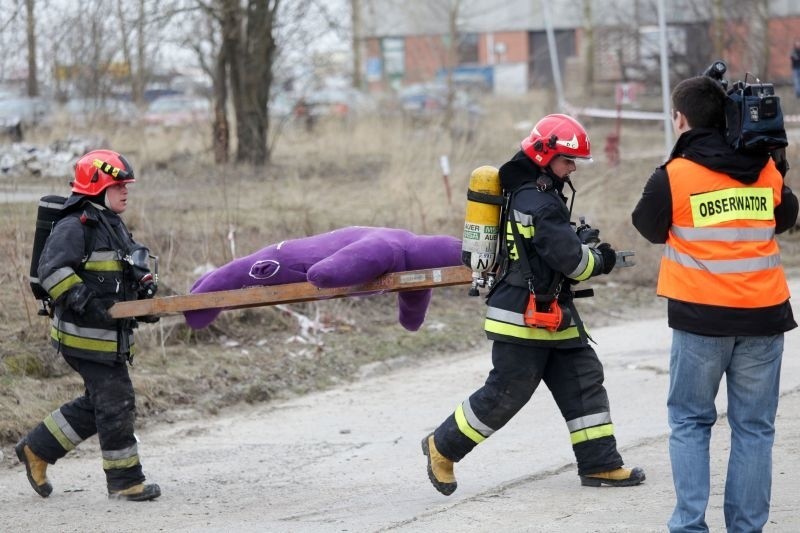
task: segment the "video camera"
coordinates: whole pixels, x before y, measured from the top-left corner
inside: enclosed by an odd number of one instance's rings
[[[748,72],[744,81],[737,81],[729,88],[724,76],[728,68],[724,61],[716,60],[702,74],[711,78],[720,84],[727,94],[725,105],[726,127],[724,131],[727,143],[736,151],[751,154],[773,153],[786,147],[788,144],[780,102],[780,97],[775,95],[773,84],[760,82],[757,77],[753,83],[747,83]]]

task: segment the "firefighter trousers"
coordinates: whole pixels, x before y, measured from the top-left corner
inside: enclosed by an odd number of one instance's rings
[[[604,376],[602,366],[591,346],[565,349],[520,345],[495,340],[492,350],[493,367],[484,385],[459,405],[455,411],[434,432],[435,445],[441,454],[453,461],[459,461],[478,444],[500,429],[527,403],[542,379],[550,390],[567,424],[580,476],[611,470],[623,466],[623,461],[617,450],[610,417],[608,396],[603,385]]]
[[[135,410],[135,395],[126,362],[111,364],[64,356],[67,361],[83,378],[85,391],[83,395],[63,405],[51,413],[24,438],[33,452],[48,463],[53,464],[81,442],[98,433],[108,491],[122,490],[143,482],[145,478],[139,460],[137,442],[134,432]]]

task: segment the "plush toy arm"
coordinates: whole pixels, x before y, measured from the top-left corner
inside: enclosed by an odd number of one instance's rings
[[[407,291],[398,293],[398,318],[401,325],[408,331],[418,331],[424,321],[432,293],[431,289],[424,290]]]
[[[331,288],[357,285],[372,281],[385,273],[403,270],[403,251],[379,236],[369,236],[348,245],[335,252],[328,257],[321,260],[309,268],[307,275],[309,282],[320,288]]]

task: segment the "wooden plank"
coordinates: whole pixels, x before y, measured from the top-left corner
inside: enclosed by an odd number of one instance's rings
[[[361,285],[337,288],[320,289],[307,282],[268,286],[259,286],[242,289],[183,295],[116,303],[109,311],[112,317],[119,318],[149,315],[163,315],[179,313],[186,311],[216,308],[234,309],[347,297],[370,294],[376,294],[468,284],[472,282],[472,271],[464,266],[446,267],[389,273],[382,276],[371,282]]]

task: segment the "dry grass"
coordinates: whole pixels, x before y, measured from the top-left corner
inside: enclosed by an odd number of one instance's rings
[[[474,127],[453,139],[434,125],[414,123],[398,117],[364,117],[344,122],[321,122],[312,134],[289,124],[274,142],[273,164],[265,168],[212,165],[207,131],[202,128],[163,131],[132,128],[107,133],[108,145],[126,154],[135,166],[138,178],[126,219],[138,242],[147,243],[161,259],[162,294],[187,292],[202,264],[219,265],[278,241],[351,225],[403,227],[417,232],[461,235],[468,173],[481,164],[499,165],[512,155],[525,131],[515,130],[515,124],[545,114],[540,99],[533,95],[523,100],[492,100]],[[395,298],[390,296],[309,303],[291,307],[333,329],[305,343],[290,339],[297,333],[296,321],[286,311],[271,307],[224,313],[209,329],[193,333],[177,317],[143,327],[136,338],[140,349],[133,375],[138,394],[140,418],[174,418],[194,411],[209,412],[240,401],[256,402],[317,389],[357,376],[364,364],[380,361],[420,358],[466,349],[482,342],[483,298],[468,298],[463,287],[436,290],[425,327],[418,333],[407,333],[397,324]],[[81,392],[80,381],[53,352],[46,341],[47,320],[39,317],[26,281],[36,202],[1,205],[0,246],[4,259],[0,268],[0,445],[8,445],[59,404]],[[597,162],[579,169],[573,180],[578,189],[574,216],[582,215],[619,249],[636,249],[638,266],[599,280],[596,298],[581,302],[585,317],[594,326],[642,316],[656,305],[653,290],[660,249],[647,244],[629,224],[630,213],[645,181],[662,156],[661,125],[624,125],[622,142],[625,165],[613,169],[604,163],[603,143],[612,123],[588,122]],[[65,194],[67,179],[27,178],[7,185],[25,188],[33,185]],[[793,234],[781,238],[789,265],[796,265],[800,243]],[[438,157],[450,156],[452,203],[448,203]]]

